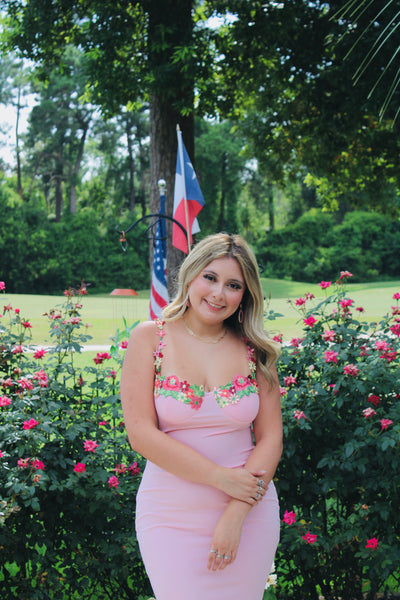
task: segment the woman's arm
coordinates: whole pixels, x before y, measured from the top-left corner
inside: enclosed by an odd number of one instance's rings
[[[147,459],[167,471],[184,479],[212,486],[239,500],[252,505],[256,503],[254,499],[257,490],[258,470],[253,471],[249,468],[230,469],[218,465],[191,448],[159,430],[157,416],[154,403],[154,360],[153,353],[157,347],[158,339],[156,332],[156,323],[146,322],[140,324],[132,331],[122,369],[120,391],[126,431],[132,448]]]
[[[246,470],[252,471],[265,472],[260,478],[264,481],[264,487],[267,488],[274,475],[282,453],[283,437],[280,395],[280,389],[276,370],[274,370],[274,384],[272,388],[261,374],[257,376],[260,398],[260,408],[254,423],[254,433],[256,444],[245,465]],[[222,569],[235,560],[239,544],[242,526],[248,513],[251,509],[251,505],[234,498],[232,498],[216,526],[210,546],[210,550],[218,550],[218,555],[229,556],[231,560],[217,559],[215,553],[209,553],[207,567],[213,570]]]

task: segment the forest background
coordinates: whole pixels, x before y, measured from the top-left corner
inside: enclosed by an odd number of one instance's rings
[[[157,179],[167,180],[167,213],[172,215],[173,181],[176,157],[176,123],[180,123],[207,204],[200,215],[201,236],[220,230],[239,232],[251,242],[266,276],[308,281],[334,277],[342,267],[352,270],[355,281],[396,278],[400,275],[399,182],[399,147],[397,113],[399,102],[395,60],[398,50],[396,11],[390,1],[384,11],[378,2],[358,3],[349,10],[344,1],[232,2],[141,2],[72,2],[0,1],[2,21],[0,87],[3,144],[7,135],[4,115],[13,109],[13,159],[0,163],[0,246],[2,275],[10,292],[55,293],[85,278],[93,292],[111,291],[115,287],[147,288],[149,284],[149,245],[142,225],[130,235],[128,252],[122,253],[115,227],[123,229],[147,213],[158,211]],[[183,256],[168,243],[169,280]],[[27,130],[19,131],[22,115],[27,115]]]

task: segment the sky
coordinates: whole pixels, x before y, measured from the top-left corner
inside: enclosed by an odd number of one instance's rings
[[[9,165],[14,167],[15,161],[15,137],[16,115],[16,109],[11,105],[0,105],[0,159],[4,160]],[[27,122],[29,113],[32,106],[30,104],[21,110],[19,128],[19,133],[22,134],[27,130]]]

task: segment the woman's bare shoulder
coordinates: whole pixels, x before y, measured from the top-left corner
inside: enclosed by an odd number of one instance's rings
[[[150,344],[153,345],[157,340],[158,326],[157,322],[153,321],[143,321],[134,327],[130,335],[129,343],[130,345],[140,343]]]

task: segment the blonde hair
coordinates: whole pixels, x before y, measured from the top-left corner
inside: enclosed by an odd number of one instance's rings
[[[242,301],[243,321],[239,324],[238,315],[239,309],[225,321],[226,325],[248,340],[250,344],[256,351],[257,365],[270,384],[274,382],[271,371],[280,354],[280,345],[269,338],[263,327],[264,313],[264,298],[255,255],[245,240],[238,235],[231,235],[219,233],[207,237],[195,245],[180,267],[177,284],[177,292],[175,298],[163,311],[163,318],[167,321],[177,320],[183,316],[187,308],[188,292],[188,286],[201,272],[213,260],[225,257],[231,257],[237,260],[242,272],[246,287]]]

